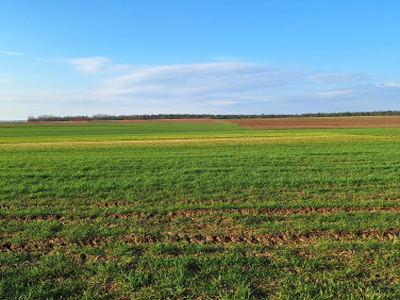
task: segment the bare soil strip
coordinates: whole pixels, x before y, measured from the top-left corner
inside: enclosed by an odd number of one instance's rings
[[[393,127],[400,127],[400,116],[383,116],[359,117],[339,117],[333,118],[329,117],[317,118],[276,118],[254,119],[212,119],[208,118],[200,119],[163,119],[141,120],[117,120],[95,121],[62,121],[40,122],[35,122],[31,124],[72,124],[107,123],[180,123],[203,124],[232,123],[251,129],[302,129],[337,128],[370,128]]]
[[[330,118],[282,118],[260,119],[246,119],[228,120],[230,122],[249,129],[313,129],[336,128],[375,128],[396,127],[400,127],[400,117],[396,116],[390,116],[386,117],[352,117]]]
[[[169,220],[172,220],[177,217],[198,217],[213,214],[229,214],[258,215],[282,216],[316,214],[329,214],[342,212],[347,213],[368,212],[372,213],[389,212],[400,212],[400,206],[391,206],[389,207],[343,207],[303,208],[283,208],[253,209],[249,208],[239,209],[209,209],[189,210],[185,210],[163,213],[129,212],[131,213],[114,214],[112,213],[101,216],[80,217],[78,216],[74,217],[66,216],[60,214],[38,215],[14,216],[0,216],[0,220],[8,221],[15,220],[28,221],[77,219],[84,220],[91,220],[101,218],[126,219],[140,217],[146,219],[165,218]]]
[[[73,246],[88,247],[92,246],[113,245],[116,241],[130,245],[142,245],[151,244],[159,242],[166,243],[176,243],[205,244],[225,246],[236,244],[262,245],[268,247],[274,247],[286,245],[294,245],[315,242],[322,239],[328,239],[338,241],[352,241],[370,239],[389,241],[400,239],[400,227],[381,231],[376,229],[366,230],[360,230],[356,232],[311,231],[302,233],[297,233],[293,231],[282,232],[275,235],[205,235],[201,233],[189,234],[182,234],[171,232],[167,232],[159,235],[141,234],[135,234],[123,235],[116,237],[90,237],[75,241],[69,241],[63,238],[43,239],[21,244],[15,244],[8,242],[0,243],[0,252],[21,252],[30,253],[34,252],[47,253],[56,248]]]

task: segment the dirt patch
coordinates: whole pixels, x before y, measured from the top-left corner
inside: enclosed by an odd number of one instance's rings
[[[353,117],[331,118],[282,118],[260,119],[248,119],[228,120],[230,122],[249,129],[313,129],[336,128],[373,128],[396,127],[400,127],[400,117]]]
[[[10,221],[14,220],[29,221],[58,220],[93,220],[101,218],[125,219],[134,218],[141,218],[149,220],[154,219],[164,219],[171,221],[179,217],[193,217],[193,218],[215,214],[230,214],[253,215],[287,216],[294,215],[321,214],[330,214],[342,212],[349,213],[365,212],[376,213],[400,212],[400,206],[389,206],[387,207],[346,207],[298,208],[276,208],[254,209],[250,208],[236,209],[208,209],[186,210],[162,213],[138,212],[131,212],[118,214],[112,213],[105,214],[104,216],[91,216],[87,217],[73,216],[66,216],[57,214],[51,215],[38,215],[16,216],[0,216],[0,220]]]
[[[186,210],[178,211],[167,213],[168,216],[193,216],[206,215],[218,213],[222,214],[225,213],[238,214],[242,214],[246,215],[250,214],[271,215],[288,216],[296,214],[297,215],[303,215],[316,213],[321,214],[328,214],[340,212],[352,213],[361,212],[400,212],[400,207],[394,206],[389,207],[329,207],[315,208],[311,207],[307,208],[276,208],[254,209],[250,208],[238,209],[213,209],[191,210]]]
[[[81,247],[93,247],[105,245],[111,245],[118,241],[130,245],[142,245],[151,244],[159,242],[166,243],[172,243],[207,244],[225,246],[236,244],[263,245],[261,246],[272,247],[310,243],[322,239],[327,239],[339,241],[352,241],[370,239],[389,241],[394,240],[398,240],[400,236],[400,228],[394,228],[381,231],[376,229],[360,230],[356,232],[345,232],[323,231],[317,230],[299,233],[294,231],[281,232],[274,235],[255,235],[251,234],[243,235],[205,235],[201,233],[186,234],[171,232],[162,233],[158,235],[146,234],[133,234],[110,237],[90,237],[73,241],[68,241],[63,238],[43,239],[20,244],[15,244],[8,242],[0,243],[0,252],[21,252],[30,253],[34,252],[45,253],[51,252],[56,247],[68,247],[73,245],[77,245]]]

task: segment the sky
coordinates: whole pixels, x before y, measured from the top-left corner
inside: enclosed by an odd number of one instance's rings
[[[170,113],[209,114],[295,114],[321,112],[400,110],[400,23],[398,19],[400,1],[352,0],[323,1],[319,0],[250,0],[244,1],[228,0],[112,0],[0,0],[0,120],[21,120],[42,115],[68,116],[101,114],[118,115]]]

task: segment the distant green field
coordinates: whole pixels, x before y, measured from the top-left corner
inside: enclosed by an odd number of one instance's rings
[[[0,124],[0,299],[73,298],[85,299],[106,298],[237,298],[397,298],[400,292],[400,128],[284,130],[250,130],[231,124],[102,123],[78,125]]]
[[[237,134],[247,132],[245,128],[230,123],[210,124],[192,124],[156,123],[100,123],[78,124],[36,124],[14,124],[0,125],[0,142],[19,141],[38,141],[81,140],[105,140],[110,139],[114,140],[119,139],[140,139],[161,138],[194,136],[198,137],[205,136],[217,136],[223,134]]]

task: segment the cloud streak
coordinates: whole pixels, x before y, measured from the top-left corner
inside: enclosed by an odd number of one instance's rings
[[[23,56],[27,54],[23,53],[17,52],[4,51],[0,51],[0,54],[4,55],[17,56]]]
[[[96,92],[99,98],[117,99],[142,103],[150,102],[172,107],[178,103],[182,106],[188,104],[200,107],[204,110],[207,105],[215,107],[232,107],[246,104],[256,106],[261,102],[268,103],[285,100],[303,94],[317,96],[321,99],[332,98],[339,92],[332,91],[318,91],[318,89],[329,87],[341,87],[345,85],[358,84],[369,79],[367,75],[360,73],[333,73],[311,72],[285,67],[272,66],[267,64],[259,64],[239,62],[217,62],[211,63],[132,68],[125,73],[117,76],[103,79],[99,82]]]
[[[0,78],[0,83],[6,83],[14,81],[12,80],[14,79],[6,78]]]
[[[74,66],[77,71],[84,74],[91,75],[97,75],[106,74],[119,73],[127,71],[131,67],[124,65],[112,65],[111,60],[105,57],[87,57],[85,58],[63,59],[67,62]]]
[[[128,74],[112,78],[105,79],[101,81],[101,92],[107,94],[126,95],[151,94],[156,95],[161,94],[165,96],[176,97],[187,96],[196,96],[213,93],[228,93],[261,89],[281,86],[291,82],[295,82],[304,79],[301,75],[293,71],[283,71],[264,65],[251,64],[247,63],[225,62],[223,63],[193,64],[187,65],[179,65],[139,68],[130,71]]]

